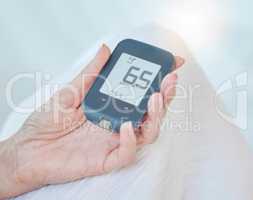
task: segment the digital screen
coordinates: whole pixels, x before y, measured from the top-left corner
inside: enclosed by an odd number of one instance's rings
[[[122,53],[112,70],[106,79],[100,90],[100,92],[107,95],[133,105],[138,106],[157,75],[162,66],[159,65],[140,58],[124,53]]]

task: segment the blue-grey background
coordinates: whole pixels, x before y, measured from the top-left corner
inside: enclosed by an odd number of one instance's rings
[[[0,127],[11,110],[8,106],[5,96],[6,83],[19,72],[48,72],[55,77],[70,67],[83,51],[87,50],[99,39],[105,36],[120,32],[151,21],[156,21],[181,35],[206,73],[213,85],[217,88],[226,80],[233,80],[239,73],[246,72],[248,76],[248,84],[242,89],[248,92],[248,126],[243,132],[253,146],[252,126],[253,118],[253,108],[251,104],[253,100],[252,84],[253,30],[253,4],[252,0],[134,0],[77,0],[73,1],[59,0],[45,0],[41,1],[27,0],[0,0],[0,92],[1,96],[0,107]],[[14,87],[14,96],[17,103],[34,92],[33,84],[28,80],[23,80]],[[229,111],[233,114],[235,110],[234,102],[229,93],[224,99]]]

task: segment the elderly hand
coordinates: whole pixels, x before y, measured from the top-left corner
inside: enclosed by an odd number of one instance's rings
[[[163,80],[160,92],[152,95],[149,101],[148,110],[142,125],[139,130],[134,130],[131,123],[126,123],[121,126],[120,134],[111,134],[106,130],[100,128],[87,120],[80,105],[89,89],[102,68],[110,56],[110,50],[104,44],[95,57],[85,69],[67,86],[56,93],[47,103],[43,105],[30,116],[16,135],[0,144],[0,199],[16,196],[21,194],[49,184],[54,184],[63,183],[80,179],[85,177],[99,175],[127,166],[135,161],[136,153],[136,149],[154,142],[158,136],[162,119],[168,105],[175,93],[175,87],[178,76],[174,73],[170,74]],[[184,62],[182,58],[176,57],[175,69],[181,66]]]

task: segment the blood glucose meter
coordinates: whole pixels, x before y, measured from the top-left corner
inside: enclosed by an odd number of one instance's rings
[[[113,132],[119,132],[121,124],[130,120],[135,128],[141,125],[144,115],[147,111],[148,101],[150,97],[154,92],[158,92],[160,89],[161,82],[166,75],[171,72],[175,61],[173,55],[169,52],[154,46],[138,41],[131,39],[125,39],[118,44],[109,59],[85,97],[82,105],[87,119],[93,123],[105,129],[107,129]]]

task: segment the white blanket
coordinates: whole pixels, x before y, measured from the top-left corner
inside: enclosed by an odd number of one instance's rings
[[[186,62],[185,66],[178,71],[179,79],[179,87],[177,91],[177,95],[172,104],[161,132],[161,136],[156,143],[147,147],[138,153],[138,161],[134,166],[102,176],[84,179],[76,182],[60,185],[49,186],[16,198],[17,200],[25,199],[29,200],[60,199],[91,200],[106,199],[110,200],[129,199],[147,200],[152,199],[163,200],[167,199],[180,200],[253,200],[253,164],[251,152],[238,128],[223,119],[216,110],[215,93],[204,74],[179,36],[156,25],[148,25],[138,29],[132,33],[108,39],[106,43],[112,48],[121,38],[130,37],[159,46],[185,58]],[[90,53],[86,53],[78,63],[63,75],[52,81],[52,84],[59,83],[65,83],[72,79],[85,65],[97,49],[99,42]],[[5,138],[16,132],[29,114],[12,113],[5,124],[0,137]],[[22,106],[31,106],[33,102],[33,96],[22,102]],[[222,103],[218,100],[218,101],[221,107]]]

